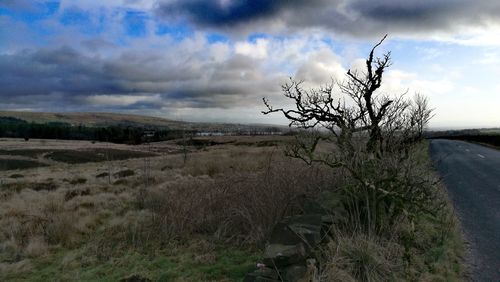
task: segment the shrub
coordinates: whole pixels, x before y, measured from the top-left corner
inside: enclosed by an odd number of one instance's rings
[[[274,225],[278,221],[284,216],[293,212],[294,204],[304,196],[314,194],[327,187],[331,180],[332,174],[325,174],[323,170],[313,167],[304,167],[294,162],[280,162],[265,171],[244,174],[232,173],[227,173],[222,177],[215,178],[201,177],[197,178],[189,177],[178,182],[173,182],[153,190],[147,190],[145,205],[152,213],[151,218],[151,226],[155,229],[154,233],[165,239],[178,238],[192,234],[213,234],[217,238],[234,242],[259,242],[266,238]]]

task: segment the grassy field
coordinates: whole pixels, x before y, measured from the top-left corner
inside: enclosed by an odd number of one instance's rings
[[[135,274],[157,281],[240,281],[261,259],[264,245],[274,224],[286,215],[297,213],[299,198],[326,195],[323,199],[335,198],[336,187],[343,185],[342,176],[322,167],[310,167],[284,156],[283,149],[293,137],[265,137],[217,136],[185,141],[181,140],[134,146],[79,141],[29,140],[0,139],[2,158],[41,162],[44,166],[0,171],[0,281],[117,281]],[[382,274],[394,272],[394,277],[430,281],[452,281],[461,279],[461,239],[451,213],[447,208],[440,217],[420,218],[413,227],[418,229],[416,243],[404,251],[399,237],[393,241],[382,238],[366,238],[361,235],[342,233],[324,251],[332,253],[324,263],[325,278],[328,273],[346,277],[360,256],[377,261],[376,267]],[[412,254],[411,266],[404,267],[403,253]],[[395,236],[403,236],[408,225],[401,224]],[[343,216],[339,209],[336,217]]]
[[[269,169],[270,158],[283,159],[282,150],[275,147],[275,143],[283,140],[268,142],[266,137],[218,137],[210,141],[198,140],[184,148],[182,142],[168,142],[137,146],[71,141],[2,139],[0,156],[15,160],[19,163],[40,163],[44,167],[8,166],[8,170],[0,171],[2,203],[0,209],[0,280],[19,281],[73,280],[96,281],[114,281],[137,274],[159,281],[204,281],[211,280],[232,281],[240,279],[254,267],[260,256],[262,239],[272,224],[283,211],[287,197],[293,197],[290,191],[269,199],[284,206],[271,206],[264,211],[270,213],[268,217],[249,207],[247,211],[253,215],[233,215],[233,220],[246,225],[240,230],[229,230],[231,218],[225,218],[223,213],[232,210],[236,213],[239,205],[244,206],[243,192],[259,193],[280,181],[274,188],[284,190],[291,179],[261,180],[262,173],[277,173]],[[206,206],[210,200],[202,195],[196,203],[188,192],[205,193],[207,189],[213,189],[211,196],[234,203],[225,205],[224,210]],[[202,222],[196,218],[208,214],[207,207],[213,212],[211,222]],[[167,228],[155,228],[159,221],[165,223]],[[163,202],[176,207],[172,211]],[[227,230],[220,228],[225,220]]]

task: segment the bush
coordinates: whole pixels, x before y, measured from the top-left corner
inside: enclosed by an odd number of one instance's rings
[[[158,235],[165,239],[179,238],[194,234],[212,234],[217,238],[234,242],[244,242],[251,243],[260,242],[266,238],[275,224],[284,216],[294,211],[294,204],[305,195],[315,194],[319,191],[328,187],[333,175],[326,174],[324,170],[313,167],[304,167],[294,162],[275,164],[266,171],[245,174],[227,173],[222,177],[212,179],[208,177],[195,178],[189,177],[178,182],[174,182],[153,190],[147,190],[145,205],[151,212],[151,226],[154,230],[154,234]]]

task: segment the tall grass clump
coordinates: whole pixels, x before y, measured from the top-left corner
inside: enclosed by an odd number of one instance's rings
[[[227,173],[223,176],[214,178],[208,176],[202,177],[186,177],[177,181],[170,182],[148,191],[145,205],[151,213],[150,221],[151,231],[163,240],[178,239],[185,238],[195,234],[209,234],[222,241],[240,243],[255,243],[262,242],[268,235],[275,223],[293,211],[299,200],[308,195],[312,195],[325,188],[329,182],[326,178],[332,176],[319,168],[305,167],[296,162],[276,162],[269,168],[251,173]]]

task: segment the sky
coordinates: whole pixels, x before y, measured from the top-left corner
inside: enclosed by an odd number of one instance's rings
[[[418,1],[386,0],[111,0],[104,1],[90,0],[0,0],[0,110],[67,112],[118,112],[151,115],[186,121],[286,124],[285,119],[277,114],[264,116],[262,98],[267,97],[274,106],[287,106],[289,102],[282,96],[281,87],[291,77],[305,81],[308,87],[318,87],[333,80],[342,81],[348,69],[361,67],[372,46],[388,33],[388,37],[376,55],[391,51],[393,63],[385,74],[381,93],[395,95],[407,92],[409,97],[417,93],[427,96],[436,113],[429,126],[436,128],[500,127],[500,2],[496,0],[422,0]]]

